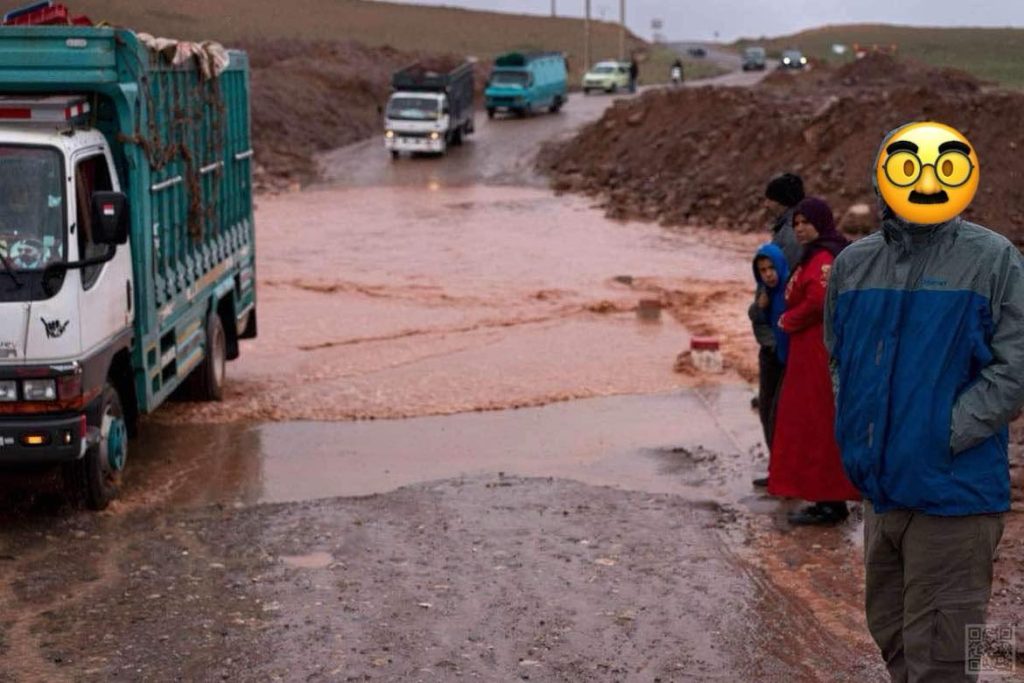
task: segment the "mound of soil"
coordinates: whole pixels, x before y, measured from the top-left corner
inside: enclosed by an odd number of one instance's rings
[[[395,70],[419,62],[428,70],[449,70],[463,60],[453,55],[429,55],[402,51],[388,47],[368,47],[357,42],[281,40],[238,45],[249,53],[251,68],[253,144],[257,162],[255,182],[258,191],[281,190],[313,180],[317,170],[313,158],[316,153],[344,146],[380,133],[382,129],[382,111],[389,97],[391,77]],[[477,89],[487,80],[483,66],[478,66]]]
[[[417,56],[387,47],[371,48],[352,42],[312,42],[293,40],[279,40],[244,45],[250,56],[252,72],[252,127],[257,166],[255,181],[258,190],[280,189],[310,180],[316,174],[313,156],[316,152],[343,146],[378,132],[381,126],[380,109],[387,102],[392,71],[414,61]]]
[[[699,224],[743,230],[761,229],[770,218],[762,198],[768,179],[783,171],[801,173],[809,192],[827,198],[840,218],[852,208],[861,214],[876,207],[870,169],[886,132],[913,120],[938,120],[961,130],[978,150],[982,175],[979,192],[964,216],[1024,242],[1024,162],[1017,149],[1024,141],[1018,115],[1024,105],[1024,93],[988,90],[969,75],[906,64],[881,54],[837,69],[822,69],[806,74],[782,74],[753,89],[707,88],[651,92],[639,99],[620,102],[573,139],[546,147],[539,160],[540,167],[550,173],[556,190],[581,192],[600,197],[612,217],[657,220],[667,224]],[[782,77],[792,86],[779,88]]]

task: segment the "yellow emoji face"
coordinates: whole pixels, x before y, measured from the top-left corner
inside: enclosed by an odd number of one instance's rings
[[[884,201],[898,216],[911,223],[932,224],[946,221],[960,214],[972,201],[979,183],[979,162],[974,149],[960,132],[944,124],[933,122],[923,122],[908,125],[898,130],[879,155],[876,166],[876,176],[879,189]]]

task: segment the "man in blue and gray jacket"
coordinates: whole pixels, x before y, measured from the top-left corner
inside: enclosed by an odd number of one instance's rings
[[[978,156],[961,134],[941,124],[911,124],[890,133],[879,152],[875,180],[882,207],[882,229],[850,245],[836,260],[830,274],[825,314],[826,344],[831,354],[837,406],[836,433],[847,475],[865,496],[866,613],[869,627],[894,682],[976,681],[978,659],[967,651],[967,626],[984,624],[991,587],[994,556],[1003,531],[1003,514],[1011,508],[1007,425],[1024,404],[1024,266],[1020,252],[1004,237],[959,217],[978,185]]]

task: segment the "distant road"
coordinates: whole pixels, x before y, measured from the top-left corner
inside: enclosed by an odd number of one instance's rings
[[[766,70],[746,72],[742,71],[742,59],[739,54],[714,43],[688,42],[667,43],[666,46],[682,56],[689,56],[688,49],[692,47],[702,47],[707,51],[707,55],[703,59],[720,67],[730,72],[719,77],[697,82],[701,84],[710,84],[737,87],[752,86],[761,80],[777,66],[774,61],[768,59]]]
[[[615,100],[632,97],[627,94],[610,95],[573,93],[560,114],[543,114],[521,119],[504,115],[490,121],[482,111],[477,111],[476,130],[464,146],[450,149],[446,158],[403,158],[394,162],[385,150],[380,135],[320,155],[319,161],[322,171],[321,185],[351,186],[504,185],[547,187],[549,179],[537,172],[534,165],[537,154],[546,142],[573,135],[582,127],[598,119]],[[738,56],[720,50],[717,54],[709,51],[708,59],[716,60],[731,72],[717,77],[685,82],[686,87],[716,86],[735,87],[752,87],[776,66],[770,62],[766,71],[742,72]],[[651,89],[672,86],[651,86],[641,88],[641,92]],[[726,65],[726,58],[735,58]]]

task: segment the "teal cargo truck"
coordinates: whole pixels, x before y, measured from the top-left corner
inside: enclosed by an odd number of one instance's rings
[[[0,468],[60,466],[68,489],[93,509],[104,508],[116,495],[127,462],[128,440],[140,415],[154,410],[176,389],[198,399],[221,399],[226,360],[239,356],[239,341],[256,335],[253,204],[252,200],[248,62],[245,53],[224,50],[208,57],[205,73],[191,57],[177,65],[143,45],[136,33],[111,27],[0,27],[0,269]]]
[[[520,116],[544,110],[554,113],[560,110],[568,98],[568,78],[565,57],[560,53],[524,53],[514,52],[497,57],[485,90],[486,109],[489,118],[493,118],[498,111],[507,111]]]

